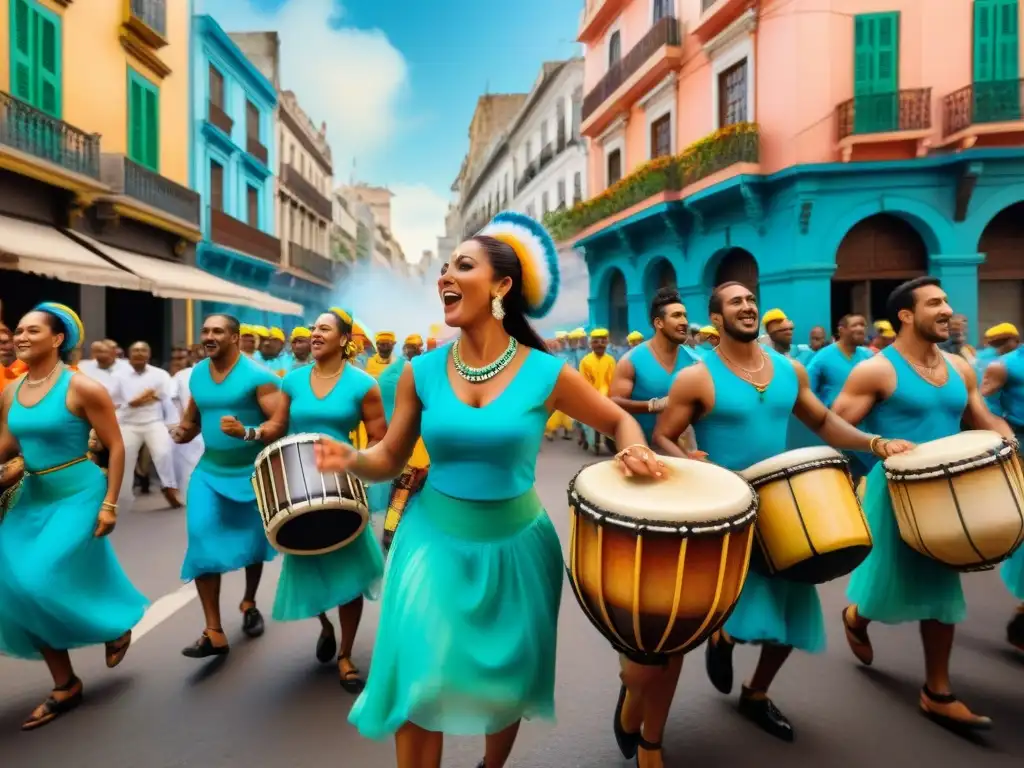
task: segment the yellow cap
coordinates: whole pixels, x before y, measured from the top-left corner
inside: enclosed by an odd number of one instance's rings
[[[555,339],[564,339],[568,337],[568,333],[565,331],[556,331],[555,334]]]
[[[641,341],[645,338],[642,333],[638,331],[631,331],[627,337],[627,341]]]
[[[256,336],[255,330],[252,325],[246,324],[241,324],[239,330],[240,336]]]
[[[394,343],[396,340],[395,333],[388,331],[379,331],[375,336],[375,343],[385,342],[389,342]]]
[[[1011,323],[1006,322],[995,325],[988,329],[985,333],[985,338],[988,340],[1004,337],[1019,337],[1019,332],[1016,326]]]
[[[586,338],[586,331],[582,328],[576,328],[568,333],[568,339],[581,339]]]
[[[762,318],[763,324],[766,328],[771,323],[787,320],[787,317],[781,309],[774,308],[767,311]]]
[[[268,333],[269,337],[281,341],[285,341],[285,335],[282,329],[275,327],[270,328]]]
[[[880,336],[887,338],[894,338],[896,334],[891,324],[888,320],[879,320],[874,322],[874,327]]]
[[[420,335],[416,334],[411,335],[407,336],[404,342],[405,345],[423,346],[423,341]]]
[[[311,334],[310,329],[304,326],[298,326],[292,330],[290,337],[292,341],[299,338],[310,338]]]
[[[607,329],[599,328],[591,331],[590,336],[591,339],[609,338],[609,332]]]
[[[720,335],[717,329],[713,326],[705,326],[700,329],[700,333],[704,335],[711,336],[716,336],[716,337]]]

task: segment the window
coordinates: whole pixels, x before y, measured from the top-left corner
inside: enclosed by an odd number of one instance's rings
[[[251,101],[246,100],[246,120],[247,138],[259,143],[261,134],[260,127],[260,114],[258,109]]]
[[[549,197],[549,193],[545,190],[542,194],[542,215],[546,215],[550,210]]]
[[[211,207],[215,210],[220,211],[224,211],[224,169],[222,165],[215,160],[210,160],[210,201]]]
[[[581,172],[575,172],[573,182],[574,189],[573,200],[574,205],[582,201],[582,179]]]
[[[157,86],[129,67],[128,72],[128,157],[135,162],[155,172],[159,172],[159,91]]]
[[[1019,86],[1019,23],[1020,13],[1018,0],[975,0],[974,7],[973,73],[974,91],[974,120],[979,123],[1015,120],[1021,117],[1021,92]]]
[[[608,65],[610,69],[621,60],[621,36],[620,31],[616,30],[610,36],[608,40]]]
[[[671,113],[667,113],[654,121],[650,127],[650,141],[651,159],[671,154]]]
[[[579,138],[580,134],[582,103],[583,96],[581,87],[574,91],[572,98],[572,138],[575,140]]]
[[[564,148],[566,141],[566,125],[567,121],[565,107],[565,98],[559,97],[556,103],[556,133],[558,148],[559,152]]]
[[[11,44],[10,49],[11,89],[14,96],[58,120],[62,113],[62,26],[60,17],[31,0],[11,0]]]
[[[536,210],[534,205],[532,203],[526,206],[526,215],[532,218],[536,219]]]
[[[223,109],[225,104],[225,82],[223,74],[212,65],[210,65],[209,72],[209,98],[210,102]]]
[[[532,140],[527,140],[525,147],[525,154],[526,164],[529,165],[532,161]]]
[[[259,213],[260,209],[259,198],[259,189],[247,183],[246,189],[247,223],[254,228],[259,228]]]
[[[719,128],[734,124],[747,121],[747,74],[748,60],[744,59],[721,72],[718,76],[719,114]]]
[[[542,150],[545,148],[548,143],[549,138],[548,133],[548,122],[546,121],[542,121],[540,129],[540,143]]]
[[[653,18],[652,22],[656,24],[663,19],[672,15],[672,0],[653,0]]]
[[[565,207],[566,203],[566,183],[564,179],[560,179],[557,183],[557,207],[560,209]]]
[[[607,155],[607,182],[606,186],[611,186],[617,182],[622,178],[622,153],[620,149],[616,149]]]
[[[872,133],[896,130],[899,119],[899,13],[879,13],[855,15],[854,64],[854,133]]]

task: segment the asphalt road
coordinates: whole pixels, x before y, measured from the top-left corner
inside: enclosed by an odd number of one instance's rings
[[[244,768],[394,767],[392,743],[363,740],[346,720],[352,699],[339,688],[334,665],[318,666],[313,654],[319,626],[314,621],[285,624],[269,622],[265,637],[250,642],[241,635],[239,618],[226,619],[234,650],[221,664],[190,661],[178,652],[202,631],[201,613],[190,584],[183,587],[177,579],[185,542],[183,513],[156,508],[159,496],[150,496],[138,511],[123,517],[113,538],[128,574],[156,604],[136,633],[141,636],[119,669],[106,671],[100,647],[74,654],[78,672],[85,682],[87,700],[80,709],[36,733],[20,733],[19,723],[46,696],[51,684],[43,664],[0,659],[0,767],[5,768]],[[1014,604],[994,573],[965,577],[971,615],[958,633],[954,661],[955,687],[974,710],[993,716],[996,729],[982,741],[971,742],[942,730],[919,715],[916,705],[923,665],[916,627],[872,628],[877,660],[871,671],[859,667],[847,649],[839,622],[845,584],[837,581],[822,588],[830,645],[824,656],[793,655],[773,689],[774,699],[795,724],[796,742],[790,745],[775,741],[738,716],[734,698],[719,696],[706,679],[700,652],[688,660],[665,740],[668,765],[791,766],[793,761],[835,768],[906,764],[943,768],[1021,766],[1024,760],[1024,659],[1004,644],[1004,628]],[[613,768],[623,765],[609,728],[618,687],[616,656],[584,618],[567,586],[564,595],[558,653],[558,725],[525,724],[511,763],[518,768]],[[560,442],[545,446],[539,469],[539,489],[564,541],[567,534],[565,490],[569,478],[587,458],[572,445]],[[480,739],[453,739],[446,745],[445,766],[472,768],[483,752]],[[365,614],[354,657],[365,671],[370,661],[379,611],[372,603]],[[226,579],[223,602],[226,617],[242,593],[239,576]],[[268,616],[279,566],[268,566],[260,603]],[[737,678],[750,673],[755,650],[737,650]]]

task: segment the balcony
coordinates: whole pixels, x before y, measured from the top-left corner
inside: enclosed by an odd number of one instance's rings
[[[757,11],[751,8],[750,0],[701,0],[701,15],[691,29],[692,34],[704,45],[720,34],[728,27],[739,20],[746,13],[751,13],[756,21]]]
[[[158,49],[168,44],[167,38],[167,0],[126,0],[127,10],[127,16],[124,23],[127,28],[153,49]]]
[[[0,146],[26,154],[74,173],[90,177],[98,181],[100,177],[100,135],[87,133],[71,125],[51,116],[4,92],[0,92]]]
[[[333,283],[334,279],[334,263],[328,258],[309,249],[292,242],[288,244],[288,266],[305,272],[326,282]]]
[[[900,156],[901,150],[905,155],[908,145],[913,151],[912,156],[922,156],[927,151],[932,130],[931,110],[931,88],[901,90],[897,92],[858,96],[839,105],[836,110],[838,144],[845,162],[850,162],[855,148],[874,147],[867,152],[871,157],[865,159],[892,159]]]
[[[943,100],[943,144],[959,143],[965,148],[975,145],[979,140],[988,145],[999,145],[1001,140],[1017,134],[1014,143],[1020,144],[1020,134],[1024,132],[1024,80],[1009,80],[972,84],[947,95]]]
[[[592,43],[617,16],[625,4],[622,0],[586,0],[584,13],[578,33],[577,41],[583,43]]]
[[[209,207],[210,240],[217,244],[276,265],[281,263],[281,245],[278,239],[219,210]]]
[[[233,119],[225,112],[221,106],[210,100],[208,103],[208,121],[230,137],[233,129]]]
[[[599,135],[612,120],[614,116],[626,110],[639,98],[672,71],[680,68],[682,64],[681,34],[678,20],[674,17],[665,17],[655,24],[625,56],[610,68],[603,78],[586,95],[583,100],[581,133],[593,138]]]
[[[286,186],[303,202],[318,215],[328,220],[333,220],[333,208],[329,199],[323,195],[290,164],[282,164],[280,170],[280,182]]]
[[[262,162],[264,166],[269,165],[269,158],[268,149],[257,139],[248,136],[247,140],[246,149],[248,153]]]
[[[198,193],[141,166],[123,155],[103,153],[100,162],[100,178],[115,194],[123,196],[189,224],[197,231],[200,226],[200,197]]]

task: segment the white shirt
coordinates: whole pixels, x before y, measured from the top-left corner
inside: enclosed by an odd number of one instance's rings
[[[190,385],[190,378],[193,370],[190,366],[179,371],[172,377],[171,384],[171,399],[175,406],[179,418],[184,415],[185,410],[191,400]]]
[[[178,422],[177,411],[171,400],[172,382],[170,375],[162,369],[149,365],[140,373],[130,366],[125,370],[116,372],[113,377],[119,381],[123,403],[118,412],[119,421],[124,425],[141,426],[157,422],[174,424]],[[159,402],[151,402],[139,407],[131,407],[129,403],[142,395],[149,388],[156,392]]]
[[[123,397],[120,382],[116,375],[120,369],[115,363],[107,368],[101,368],[95,359],[81,361],[78,366],[80,372],[104,386],[117,408],[123,405]]]

